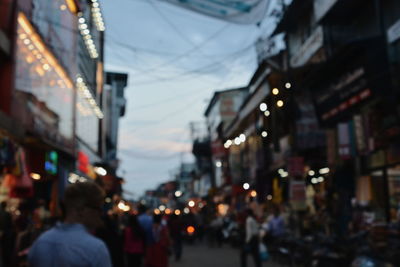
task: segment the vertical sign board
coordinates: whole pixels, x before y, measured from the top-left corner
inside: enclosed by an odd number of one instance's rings
[[[303,176],[304,172],[304,158],[302,157],[292,157],[288,159],[288,171],[290,176],[292,177]]]
[[[293,209],[298,211],[306,209],[306,186],[305,181],[291,181],[290,184],[290,202]]]

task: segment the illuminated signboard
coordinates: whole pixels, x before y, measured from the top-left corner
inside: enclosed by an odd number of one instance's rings
[[[51,152],[47,152],[45,156],[45,171],[50,174],[52,175],[56,175],[58,170],[58,153],[55,151],[49,151]]]
[[[87,174],[89,171],[89,158],[84,152],[80,151],[78,153],[78,170],[82,172],[83,173]]]

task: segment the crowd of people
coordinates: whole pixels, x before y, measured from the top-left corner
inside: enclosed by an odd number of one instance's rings
[[[139,205],[129,212],[112,212],[104,207],[105,196],[103,191],[95,182],[70,184],[66,189],[60,217],[52,216],[44,200],[38,200],[35,206],[22,201],[17,209],[11,210],[4,201],[0,205],[0,267],[49,266],[81,266],[74,263],[87,263],[83,266],[150,267],[168,267],[170,259],[178,261],[182,258],[184,241],[195,242],[205,242],[211,249],[226,244],[239,248],[238,266],[246,267],[249,255],[257,267],[261,266],[263,260],[268,259],[268,253],[282,237],[288,234],[294,236],[305,235],[318,231],[329,234],[331,224],[323,208],[315,212],[292,212],[288,206],[274,204],[257,212],[249,207],[239,212],[231,211],[222,215],[214,209],[203,209],[204,212],[192,213],[185,215],[173,214],[155,214],[143,205]],[[355,231],[363,225],[359,212],[354,212],[354,218],[348,228]]]
[[[170,255],[174,255],[175,260],[180,260],[182,253],[182,242],[184,226],[180,216],[173,215],[168,218],[150,213],[144,205],[139,205],[136,212],[113,213],[104,208],[104,192],[96,183],[84,182],[69,185],[66,189],[60,217],[52,216],[44,201],[40,199],[34,207],[22,201],[18,207],[11,209],[7,202],[2,202],[0,208],[0,267],[72,266],[121,267],[127,266],[132,267],[167,267]]]

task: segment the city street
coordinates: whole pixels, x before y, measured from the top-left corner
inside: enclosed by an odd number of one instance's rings
[[[0,267],[86,267],[244,267],[271,267],[298,266],[329,267],[400,266],[400,0],[103,0],[0,0]]]
[[[240,267],[240,258],[239,250],[230,247],[226,245],[220,248],[216,247],[209,248],[205,245],[201,244],[197,244],[193,245],[185,245],[183,254],[182,258],[180,262],[177,262],[171,257],[170,264],[171,267],[202,267],[206,266],[211,267]],[[264,262],[262,267],[276,267],[279,266],[270,262]],[[248,258],[248,267],[253,267],[254,264],[250,256]]]

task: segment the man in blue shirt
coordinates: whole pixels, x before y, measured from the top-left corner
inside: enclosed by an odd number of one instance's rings
[[[93,182],[83,182],[69,185],[66,190],[64,198],[65,210],[65,218],[64,223],[59,224],[43,234],[35,241],[30,250],[28,256],[29,267],[90,267],[110,267],[112,266],[109,254],[105,244],[99,239],[93,236],[89,231],[95,229],[101,225],[101,213],[104,196],[104,192],[98,185]]]
[[[147,214],[147,207],[144,205],[140,204],[138,208],[139,215],[138,216],[138,221],[143,230],[144,230],[146,238],[146,245],[150,245],[154,243],[153,230],[153,220],[151,216]]]

